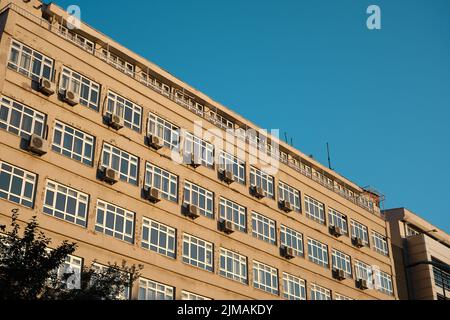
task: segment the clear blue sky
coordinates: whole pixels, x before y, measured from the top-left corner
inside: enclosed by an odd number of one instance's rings
[[[219,0],[124,1],[90,0],[56,0],[62,8],[74,3],[81,7],[83,20],[127,47],[162,67],[181,79],[264,128],[278,128],[293,138],[295,147],[326,164],[326,142],[331,143],[332,165],[337,171],[362,186],[373,185],[387,196],[385,208],[407,207],[448,232],[450,228],[450,71],[450,0],[311,0],[307,1]],[[366,8],[371,4],[379,5],[382,12],[382,30],[370,32],[366,27]]]

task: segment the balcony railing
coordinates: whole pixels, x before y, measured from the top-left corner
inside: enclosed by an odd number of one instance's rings
[[[154,91],[166,97],[172,101],[216,126],[224,130],[232,129],[232,122],[228,120],[223,121],[219,115],[213,116],[208,112],[205,111],[205,107],[199,103],[195,102],[195,98],[190,96],[154,79],[151,79],[149,75],[142,77],[142,72],[138,73],[133,65],[126,62],[121,63],[121,59],[111,53],[106,49],[96,50],[95,45],[90,41],[79,35],[75,35],[63,27],[53,25],[48,21],[32,14],[12,3],[10,3],[0,11],[0,14],[10,9],[22,15],[48,30],[67,40],[88,53],[93,55]],[[377,213],[374,204],[362,195],[349,194],[335,186],[335,181],[331,179],[331,183],[327,178],[322,178],[323,175],[314,175],[310,170],[306,170],[301,164],[294,163],[272,151],[267,152],[267,145],[259,143],[255,145],[259,150],[280,161],[299,173],[318,183],[331,191],[336,193],[360,207],[372,213]],[[246,142],[254,144],[248,137],[242,137],[242,128],[234,128],[235,136],[240,139],[244,138]]]

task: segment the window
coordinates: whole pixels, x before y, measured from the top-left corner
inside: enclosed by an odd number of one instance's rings
[[[30,138],[33,133],[41,137],[44,137],[46,126],[46,115],[24,105],[16,101],[3,96],[2,95],[0,106],[0,128],[5,130],[11,133],[26,139]]]
[[[81,285],[81,276],[82,262],[82,258],[77,257],[69,255],[65,259],[64,263],[58,268],[57,273],[58,278],[64,282],[68,290],[75,289],[80,289]],[[65,274],[72,274],[71,276],[64,280]]]
[[[257,261],[253,261],[253,286],[258,289],[277,295],[278,295],[279,291],[278,286],[278,271],[277,269]]]
[[[311,284],[310,289],[310,299],[313,300],[331,300],[331,292],[330,290],[323,287],[319,286],[315,284]]]
[[[267,242],[271,244],[276,244],[276,226],[275,221],[253,211],[252,216],[252,233],[253,237],[254,237]]]
[[[373,274],[371,266],[362,262],[358,260],[355,260],[355,278],[358,280],[366,280],[369,286],[370,284],[370,287],[373,283]]]
[[[141,247],[158,253],[175,259],[176,251],[176,229],[144,217],[143,219]]]
[[[186,132],[185,134],[184,149],[184,155],[187,157],[194,154],[196,161],[201,163],[202,165],[212,167],[214,164],[214,146],[211,144],[195,136],[190,133]],[[190,158],[188,158],[188,163],[190,162]]]
[[[181,300],[201,301],[202,300],[211,300],[211,299],[194,293],[183,290],[182,291],[182,298]]]
[[[178,149],[179,145],[180,135],[180,128],[162,118],[155,115],[149,112],[148,125],[148,134],[153,135],[160,137],[163,141],[165,146],[171,149]]]
[[[283,225],[281,225],[280,232],[280,241],[282,246],[286,246],[292,248],[297,256],[303,256],[303,238],[302,234],[294,230]]]
[[[43,212],[58,218],[81,226],[86,227],[89,201],[89,195],[50,180],[47,180],[45,194],[45,200],[43,208]]]
[[[52,149],[54,151],[84,164],[91,166],[93,165],[93,161],[95,144],[95,138],[92,136],[56,120],[54,131]]]
[[[23,205],[32,209],[34,205],[35,188],[37,181],[37,175],[14,166],[0,160],[0,197],[9,201]]]
[[[220,253],[219,274],[229,279],[240,282],[246,285],[248,281],[247,276],[247,258],[244,256],[229,250],[220,247]]]
[[[95,229],[97,231],[124,241],[131,243],[133,243],[134,235],[134,221],[135,213],[101,200],[97,200],[97,213]]]
[[[301,279],[297,277],[287,273],[283,273],[283,286],[284,290],[283,295],[284,298],[290,300],[306,300],[306,289],[305,280]]]
[[[266,197],[270,198],[274,198],[274,179],[272,176],[268,175],[260,170],[253,167],[251,167],[250,170],[250,185],[252,186],[256,186],[261,187],[264,191]]]
[[[12,40],[8,63],[8,67],[34,80],[38,80],[42,77],[47,79],[51,81],[53,76],[53,67],[54,61],[48,57],[15,40]]]
[[[279,181],[279,199],[280,201],[285,200],[289,202],[293,207],[295,212],[300,212],[301,210],[300,198],[300,194],[298,190],[295,189],[289,185]]]
[[[110,91],[108,93],[107,111],[106,113],[107,115],[112,114],[116,115],[120,117],[124,120],[124,126],[129,128],[140,133],[141,129],[142,107],[133,103],[125,98],[118,95]]]
[[[410,224],[406,224],[406,233],[407,237],[412,236],[418,235],[422,233],[419,231],[411,225]]]
[[[365,246],[369,246],[368,231],[367,227],[353,220],[351,220],[351,234],[352,238],[357,238],[362,239],[363,243]]]
[[[105,49],[101,49],[102,55],[99,57],[104,60],[108,63],[115,67],[115,68],[128,75],[134,77],[134,74],[135,66]]]
[[[224,198],[220,198],[220,203],[219,208],[220,214],[220,218],[227,220],[232,222],[236,229],[242,232],[247,232],[247,219],[246,208],[236,203],[231,201]]]
[[[60,36],[69,40],[78,46],[92,54],[94,54],[94,43],[90,41],[85,38],[61,25],[59,25],[57,30]]]
[[[383,255],[388,256],[388,247],[386,239],[386,237],[374,231],[372,231],[372,237],[373,247],[375,251]]]
[[[317,264],[328,268],[328,246],[316,240],[309,238],[308,239],[308,252],[309,260]]]
[[[174,287],[163,284],[158,282],[143,278],[139,278],[139,291],[138,300],[174,300]]]
[[[194,205],[198,207],[201,214],[209,218],[214,218],[213,207],[213,203],[214,195],[212,192],[192,183],[185,181],[184,188],[184,203]]]
[[[347,219],[346,215],[343,214],[336,210],[332,208],[328,208],[328,213],[329,225],[332,226],[338,227],[347,235],[348,233],[348,226]]]
[[[242,161],[230,154],[222,150],[219,154],[219,168],[222,169],[232,172],[235,180],[237,182],[245,185],[246,181],[246,177],[245,162]]]
[[[158,167],[146,162],[145,183],[145,187],[151,187],[156,189],[161,192],[161,197],[170,201],[174,202],[178,202],[178,177],[170,172]]]
[[[351,298],[346,296],[339,293],[335,293],[334,296],[334,300],[355,300]]]
[[[343,270],[346,274],[347,277],[350,278],[352,277],[352,273],[351,260],[350,256],[339,251],[334,249],[332,249],[332,267],[335,269],[339,270]]]
[[[432,267],[433,269],[433,273],[434,281],[435,285],[441,288],[445,288],[446,291],[450,291],[450,274],[441,268],[437,266],[433,265]],[[443,262],[433,257],[431,257],[432,262],[442,265],[446,265]]]
[[[390,275],[386,273],[379,270],[374,270],[375,282],[375,286],[376,290],[389,295],[393,295],[393,292],[392,279]]]
[[[183,262],[184,262],[197,267],[208,271],[213,272],[213,244],[211,243],[187,234],[183,234]]]
[[[138,157],[134,156],[127,152],[106,143],[105,142],[103,146],[102,159],[102,163],[101,161],[103,167],[108,167],[118,172],[120,179],[126,182],[136,185],[138,184],[137,176],[138,174],[138,165],[139,161]]]
[[[60,89],[67,89],[73,92],[79,96],[79,100],[81,105],[86,106],[94,110],[98,111],[100,92],[100,85],[97,83],[66,67],[63,67],[61,72]]]
[[[305,196],[305,212],[307,217],[318,222],[322,224],[325,224],[324,208],[324,204],[306,195]]]
[[[130,298],[130,291],[131,275],[128,273],[122,271],[121,270],[119,274],[123,275],[124,277],[127,276],[129,280],[127,284],[121,286],[121,291],[118,295],[114,297],[116,301],[117,300],[129,300]],[[92,269],[96,272],[101,273],[106,272],[109,268],[109,266],[102,265],[97,263],[93,263],[92,265]],[[93,281],[95,281],[95,275],[93,275]],[[115,285],[114,288],[118,288]]]

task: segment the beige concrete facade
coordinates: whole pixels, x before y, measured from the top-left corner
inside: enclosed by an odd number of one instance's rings
[[[55,32],[56,24],[68,16],[61,8],[53,5],[47,8],[53,17],[52,26],[42,16],[43,7],[39,1],[0,1],[0,7],[5,8],[0,17],[0,94],[45,114],[48,133],[45,137],[51,147],[56,120],[60,121],[95,137],[94,164],[90,166],[82,164],[49,149],[45,155],[39,157],[21,148],[22,139],[13,133],[0,129],[0,160],[38,175],[33,208],[23,206],[0,197],[0,224],[8,224],[11,210],[19,207],[22,222],[37,214],[41,228],[57,243],[65,239],[77,242],[79,247],[74,255],[83,258],[84,265],[90,265],[93,260],[103,264],[125,260],[130,264],[144,264],[143,277],[175,288],[175,299],[181,299],[182,290],[215,299],[282,299],[284,290],[283,273],[288,273],[306,281],[307,300],[311,298],[311,285],[315,284],[330,290],[333,299],[341,295],[354,299],[397,299],[396,274],[391,253],[386,256],[375,250],[372,231],[386,238],[387,247],[391,247],[389,230],[373,195],[285,143],[279,142],[279,150],[300,161],[312,170],[306,174],[289,162],[280,162],[274,181],[275,199],[265,198],[259,200],[250,194],[250,156],[247,142],[244,152],[246,184],[227,184],[218,179],[217,165],[213,168],[202,166],[196,168],[170,160],[171,151],[166,148],[155,151],[144,144],[149,111],[180,127],[194,133],[194,121],[203,120],[203,129],[223,130],[169,98],[155,91],[136,79],[138,70],[145,70],[170,86],[188,92],[210,110],[215,110],[232,121],[236,127],[258,129],[255,125],[174,77],[165,71],[121,46],[85,24],[75,33],[95,43],[95,53],[106,48],[133,64],[136,73],[128,75]],[[30,78],[8,67],[11,43],[13,39],[45,55],[54,60],[53,81],[59,87],[62,67],[67,67],[101,85],[98,111],[79,104],[71,107],[55,94],[48,97],[34,89]],[[46,180],[48,179],[90,195],[86,228],[43,213]],[[102,146],[105,142],[124,150],[139,158],[138,186],[122,181],[111,186],[97,178],[97,169],[101,163]],[[98,198],[134,212],[134,242],[130,244],[95,230]],[[137,132],[125,127],[117,132],[104,124],[101,115],[105,113],[108,89],[142,106],[141,131]],[[178,176],[178,202],[163,200],[154,205],[142,198],[146,161]],[[141,247],[143,216],[176,229],[176,258],[172,259]],[[183,186],[186,180],[212,191],[214,195],[214,220],[203,216],[195,220],[182,215]],[[213,273],[183,262],[183,236],[184,232],[212,243],[214,247]],[[220,196],[246,207],[247,232],[237,232],[227,235],[217,229]],[[367,227],[369,246],[360,248],[353,246],[351,236],[345,235],[338,238],[330,234],[328,214],[329,207],[345,214],[350,235],[350,221],[354,220]],[[356,259],[377,268],[392,278],[392,295],[374,289],[361,290],[355,284],[355,263]],[[219,248],[226,248],[247,257],[248,283],[244,284],[219,275]],[[254,259],[277,269],[279,295],[273,294],[254,288],[252,267]],[[303,235],[303,256],[288,260],[280,256],[280,225],[294,229]],[[276,222],[276,245],[252,237],[252,211],[259,213]],[[278,186],[280,180],[300,191],[301,212],[284,213],[278,206]],[[351,256],[352,277],[341,281],[332,277],[332,248]],[[328,268],[310,262],[307,241],[309,237],[328,246]],[[318,223],[305,215],[305,194],[324,204],[325,224]],[[138,299],[139,282],[132,288],[132,299]],[[259,168],[265,166],[263,162],[252,166]]]
[[[440,279],[439,270],[433,271],[433,265],[425,263],[434,260],[447,265],[447,268],[450,264],[450,236],[446,233],[423,219],[409,210],[404,208],[388,209],[384,212],[390,228],[393,257],[394,258],[397,277],[397,284],[399,299],[435,300],[439,298],[450,298],[450,293],[448,289],[444,291],[445,285],[436,285],[435,276],[435,271]],[[447,281],[450,281],[448,274],[447,270]]]

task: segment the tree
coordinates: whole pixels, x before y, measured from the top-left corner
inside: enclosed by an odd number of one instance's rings
[[[18,222],[18,209],[13,209],[12,214],[11,231],[6,231],[6,226],[0,226],[0,230],[6,235],[0,237],[0,300],[112,300],[120,298],[139,276],[139,272],[142,268],[142,265],[127,267],[125,260],[120,267],[117,263],[102,267],[94,264],[90,267],[84,267],[78,275],[73,272],[64,272],[63,268],[66,258],[75,252],[77,247],[76,243],[71,243],[64,241],[54,249],[48,249],[52,241],[43,232],[38,230],[37,216],[33,217],[26,225],[22,236],[20,236],[20,226]],[[71,288],[70,284],[77,276],[80,276],[78,288]]]

